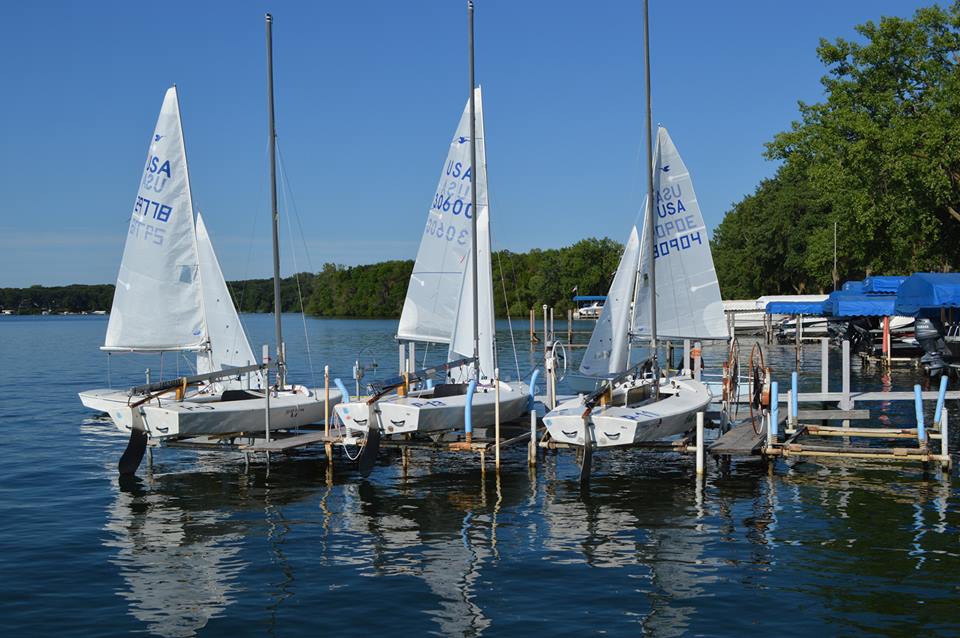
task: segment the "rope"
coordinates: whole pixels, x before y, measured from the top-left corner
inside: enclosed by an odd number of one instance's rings
[[[287,223],[291,256],[293,260],[301,318],[304,334],[305,346],[310,372],[310,377],[314,387],[318,387],[315,370],[312,359],[312,354],[309,343],[309,338],[305,315],[302,292],[299,275],[299,270],[296,258],[296,250],[294,245],[292,227],[290,220],[291,215],[284,215]],[[303,235],[302,227],[299,223],[299,217],[292,194],[292,189],[288,181],[282,154],[278,148],[278,154],[281,182],[286,187],[280,189],[284,200],[284,211],[292,208],[297,218],[301,236],[304,242],[304,250],[309,266],[312,271],[312,265]]]
[[[497,255],[501,278],[501,285],[507,314],[508,328],[511,340],[518,379],[521,377],[519,362],[515,341],[515,337],[513,329],[509,306],[509,302],[505,286],[505,278],[502,266],[502,251],[497,253]]]

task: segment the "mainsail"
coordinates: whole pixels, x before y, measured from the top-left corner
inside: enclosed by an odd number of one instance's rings
[[[205,347],[207,336],[198,269],[198,258],[190,187],[176,86],[167,90],[150,147],[132,213],[103,349],[113,351],[140,351],[199,350]]]
[[[628,331],[630,322],[630,309],[634,292],[640,249],[640,243],[636,226],[633,226],[602,310],[581,363],[580,370],[584,375],[601,376],[620,373],[628,367],[627,352]]]
[[[198,374],[257,364],[232,300],[202,217],[198,212],[196,230],[200,275],[206,326],[209,333],[209,350],[197,354],[197,370]],[[216,382],[220,390],[244,388],[248,386],[245,380],[222,379]],[[263,385],[260,373],[256,372],[250,378],[249,387],[259,388]]]
[[[470,165],[469,103],[463,113],[452,141],[429,212],[425,229],[408,286],[407,293],[396,337],[400,340],[451,343],[465,273],[468,269],[468,260],[471,249],[471,227],[470,218],[473,214],[470,195],[473,177]]]
[[[727,339],[728,334],[719,285],[711,254],[707,233],[689,173],[666,129],[660,126],[656,142],[654,166],[655,246],[652,257],[656,260],[657,332],[659,338]],[[638,273],[637,300],[633,336],[648,336],[650,332],[650,287],[647,275],[650,270],[650,251],[645,249],[641,255]]]

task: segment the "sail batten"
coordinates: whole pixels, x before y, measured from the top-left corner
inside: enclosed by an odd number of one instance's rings
[[[192,204],[177,92],[172,86],[166,93],[150,146],[131,216],[103,349],[109,351],[151,352],[203,350],[208,339],[204,316]]]

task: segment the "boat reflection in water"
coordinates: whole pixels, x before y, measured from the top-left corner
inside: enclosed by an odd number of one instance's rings
[[[124,483],[108,511],[108,520],[105,529],[109,535],[104,545],[116,549],[116,556],[110,561],[118,567],[127,587],[117,593],[128,602],[130,613],[145,624],[150,633],[161,636],[190,636],[224,611],[234,600],[235,580],[246,564],[241,553],[243,533],[232,524],[227,510],[207,509],[196,506],[196,492],[190,488],[198,483],[206,484],[210,476],[187,474],[149,480],[149,488],[137,479]]]

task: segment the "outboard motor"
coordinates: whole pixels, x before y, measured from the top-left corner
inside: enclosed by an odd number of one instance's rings
[[[925,353],[920,359],[920,363],[930,376],[939,376],[946,373],[948,369],[947,360],[951,358],[951,353],[944,339],[942,323],[938,320],[918,317],[915,322],[915,336]]]

